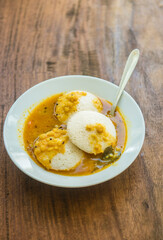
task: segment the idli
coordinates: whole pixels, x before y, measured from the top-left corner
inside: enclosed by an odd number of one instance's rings
[[[35,156],[37,159],[46,169],[61,170],[67,171],[72,169],[76,167],[80,163],[83,156],[83,152],[79,149],[72,143],[70,141],[66,130],[58,128],[54,128],[54,129],[44,134],[41,134],[36,140],[34,144],[34,152]]]
[[[99,98],[92,94],[88,92],[84,91],[73,91],[64,94],[58,98],[57,102],[55,105],[55,115],[60,122],[63,123],[67,123],[68,119],[76,112],[83,111],[90,111],[101,112],[103,108],[103,106]]]
[[[82,150],[88,153],[91,153],[96,155],[100,153],[103,153],[105,149],[109,146],[115,147],[116,143],[116,131],[114,126],[112,122],[109,118],[102,114],[97,112],[91,111],[82,111],[77,113],[76,113],[72,116],[68,122],[67,127],[67,129],[68,135],[73,144],[75,145]]]

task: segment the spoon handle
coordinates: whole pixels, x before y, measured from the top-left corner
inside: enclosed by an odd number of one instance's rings
[[[129,56],[126,63],[122,76],[119,86],[119,88],[114,102],[111,108],[110,115],[114,116],[115,109],[117,105],[123,91],[130,77],[134,70],[139,58],[139,51],[140,50],[136,49],[132,51]]]

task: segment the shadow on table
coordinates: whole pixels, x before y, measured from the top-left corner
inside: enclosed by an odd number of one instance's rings
[[[126,202],[128,198],[134,197],[132,193],[132,189],[137,186],[136,180],[139,169],[139,161],[136,161],[132,166],[120,175],[113,179],[109,181],[95,186],[83,188],[75,189],[62,188],[50,186],[40,183],[26,176],[22,176],[22,188],[23,194],[25,201],[34,212],[35,210],[41,219],[49,218],[53,221],[61,221],[61,219],[71,219],[75,217],[73,216],[84,218],[93,215],[98,215],[112,211],[116,212],[117,206],[120,206]]]

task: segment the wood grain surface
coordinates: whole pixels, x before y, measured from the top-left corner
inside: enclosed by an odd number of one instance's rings
[[[0,131],[1,135],[0,142],[0,240],[7,240],[95,240],[163,240],[162,211],[162,169],[161,161],[163,150],[163,127],[162,123],[163,87],[163,0],[153,0],[30,0],[0,0]],[[139,48],[141,53],[140,61],[126,89],[137,102],[141,108],[145,119],[146,127],[146,138],[141,152],[134,163],[127,170],[117,177],[103,184],[83,189],[66,189],[48,186],[33,180],[17,169],[10,159],[6,152],[3,141],[3,125],[7,112],[16,99],[26,90],[36,84],[52,77],[70,74],[80,74],[100,77],[118,84],[128,55],[133,48]]]

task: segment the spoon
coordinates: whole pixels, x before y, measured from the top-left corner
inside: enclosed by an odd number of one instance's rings
[[[127,60],[122,76],[119,86],[119,88],[115,99],[111,108],[111,110],[109,114],[113,116],[114,116],[114,113],[119,100],[128,81],[135,68],[139,58],[139,51],[138,49],[134,49],[130,54]]]

